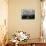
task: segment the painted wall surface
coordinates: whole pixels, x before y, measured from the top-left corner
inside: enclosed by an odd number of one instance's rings
[[[40,0],[9,0],[9,10],[8,23],[9,21],[8,26],[8,30],[9,36],[13,34],[13,33],[17,33],[15,32],[19,30],[20,31],[25,31],[31,35],[31,38],[39,38],[40,36],[40,25],[41,17],[41,13],[40,9],[41,11],[40,6]],[[31,9],[29,10],[34,9],[35,11],[35,19],[26,20],[22,20],[21,17],[21,10],[23,9]]]

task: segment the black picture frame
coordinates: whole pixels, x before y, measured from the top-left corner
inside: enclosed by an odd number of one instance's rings
[[[23,9],[21,15],[22,15],[22,19],[35,19],[35,10],[31,10]]]

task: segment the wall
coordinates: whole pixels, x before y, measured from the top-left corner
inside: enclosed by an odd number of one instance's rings
[[[43,15],[42,13],[43,17],[42,19],[44,20],[42,21],[43,23],[42,22],[43,27],[42,25],[43,29],[42,27],[43,33],[44,38],[46,38],[46,0],[43,2],[43,10],[42,8],[43,12]]]
[[[40,0],[9,0],[9,10],[8,23],[9,21],[8,26],[8,28],[9,32],[8,30],[9,36],[13,34],[13,33],[17,33],[15,32],[19,30],[22,31],[26,31],[26,32],[31,34],[31,38],[39,38],[40,36],[40,25],[41,17],[40,4]],[[35,11],[35,19],[33,20],[34,19],[30,20],[22,20],[21,17],[21,9],[34,9]]]

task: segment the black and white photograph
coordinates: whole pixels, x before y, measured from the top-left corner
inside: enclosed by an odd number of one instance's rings
[[[35,19],[35,10],[29,9],[31,10],[27,9],[22,9],[22,19]]]

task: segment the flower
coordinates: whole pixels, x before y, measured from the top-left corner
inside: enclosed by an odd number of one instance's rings
[[[19,40],[21,41],[29,39],[29,37],[27,33],[22,31],[17,34]]]
[[[26,34],[28,33],[22,31],[18,31],[16,35],[15,33],[13,36],[14,38],[14,42],[16,40],[20,41],[24,41],[29,39],[30,38],[30,34]]]

